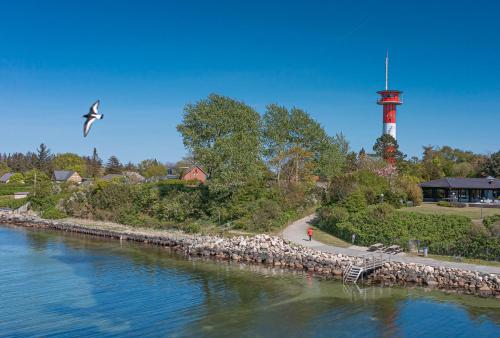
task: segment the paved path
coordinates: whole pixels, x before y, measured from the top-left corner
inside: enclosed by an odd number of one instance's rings
[[[313,214],[296,221],[283,230],[282,237],[298,244],[324,252],[339,254],[343,254],[351,256],[363,256],[371,253],[356,246],[352,246],[348,248],[343,248],[324,244],[315,240],[309,241],[307,234],[307,229],[316,215]],[[463,263],[441,261],[429,258],[400,255],[384,255],[387,260],[408,263],[413,263],[422,264],[435,267],[446,267],[487,273],[500,274],[500,268],[496,267]]]

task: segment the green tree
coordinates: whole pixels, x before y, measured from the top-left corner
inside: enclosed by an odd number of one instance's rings
[[[276,173],[278,183],[284,175],[291,180],[297,181],[306,179],[313,174],[328,178],[332,177],[339,172],[345,164],[346,153],[345,149],[348,145],[342,135],[332,138],[327,135],[322,126],[301,109],[293,108],[289,111],[284,107],[272,104],[267,106],[263,119],[262,137],[263,143],[263,154],[272,171]]]
[[[78,172],[82,176],[86,176],[86,163],[84,159],[78,155],[73,153],[65,153],[56,155],[53,161],[53,166],[55,170],[70,170]]]
[[[47,174],[50,174],[52,170],[51,166],[52,162],[53,156],[50,151],[44,143],[41,143],[39,147],[36,152],[36,161],[35,165],[36,169],[37,169]]]
[[[399,161],[404,159],[403,153],[399,150],[399,146],[396,139],[392,135],[388,134],[385,134],[377,139],[373,149],[377,155],[387,161]]]
[[[208,98],[193,104],[186,105],[182,123],[177,126],[178,131],[182,134],[184,145],[193,155],[210,177],[209,187],[215,191],[229,191],[233,188],[245,185],[248,180],[260,175],[259,165],[260,159],[260,116],[255,110],[241,102],[236,101],[227,97],[211,94]]]
[[[105,171],[106,174],[121,174],[123,170],[123,167],[121,163],[117,157],[113,155],[108,159],[108,160],[106,164]]]
[[[35,176],[36,178],[36,183],[37,185],[41,183],[41,182],[45,182],[50,180],[49,176],[44,172],[36,169],[31,170],[24,173],[24,180],[26,184],[33,185],[35,184]]]
[[[102,161],[99,156],[96,149],[94,147],[92,157],[88,158],[87,163],[87,171],[90,176],[95,178],[96,177],[100,176],[102,171]]]
[[[9,179],[9,184],[23,184],[25,183],[24,179],[24,175],[21,173],[14,173]]]
[[[263,153],[272,170],[276,172],[277,180],[279,182],[281,178],[281,174],[283,167],[286,162],[290,144],[290,138],[291,124],[289,112],[286,108],[275,104],[267,105],[266,111],[263,117],[262,139],[264,148]]]
[[[10,171],[10,169],[5,162],[0,162],[0,176],[4,175],[5,173],[9,173]]]
[[[489,158],[487,160],[485,164],[485,171],[487,175],[490,175],[494,177],[500,177],[500,151],[497,152],[492,154],[491,154]]]
[[[140,172],[144,177],[148,178],[157,177],[161,177],[166,175],[166,169],[165,165],[161,164],[158,160],[154,159],[146,159],[148,160],[143,160],[139,165],[138,167]]]

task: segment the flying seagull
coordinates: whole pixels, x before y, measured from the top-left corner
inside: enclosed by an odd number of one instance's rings
[[[104,115],[102,114],[98,114],[98,107],[100,103],[100,100],[97,100],[90,108],[89,113],[82,116],[87,119],[86,120],[84,124],[84,130],[83,128],[84,134],[85,138],[88,134],[92,125],[96,119],[103,119]]]

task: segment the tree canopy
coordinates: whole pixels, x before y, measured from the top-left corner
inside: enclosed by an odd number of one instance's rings
[[[177,127],[182,136],[184,144],[187,149],[210,177],[210,189],[215,190],[222,190],[227,191],[242,186],[251,179],[260,176],[259,164],[260,144],[260,117],[256,111],[242,102],[237,101],[227,97],[211,94],[208,98],[185,106],[183,120]]]

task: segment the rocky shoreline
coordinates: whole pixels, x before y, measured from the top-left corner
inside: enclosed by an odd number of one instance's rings
[[[147,243],[167,247],[181,254],[193,257],[202,257],[220,260],[228,260],[250,264],[258,264],[295,270],[311,272],[322,278],[341,279],[343,270],[349,264],[361,264],[361,258],[347,256],[340,254],[329,254],[301,246],[279,237],[264,235],[258,235],[251,237],[242,236],[230,238],[163,232],[159,235],[144,233],[136,231],[111,230],[64,221],[42,219],[36,216],[18,214],[10,212],[0,212],[0,223],[30,227],[52,229],[120,240],[124,240]],[[443,267],[438,268],[419,264],[395,262],[385,262],[383,266],[374,272],[364,276],[363,283],[368,284],[386,286],[420,286],[445,290],[452,292],[500,298],[500,276],[495,274],[488,274]]]

